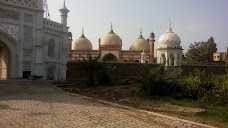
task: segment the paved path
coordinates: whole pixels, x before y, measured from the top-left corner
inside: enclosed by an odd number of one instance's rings
[[[92,99],[77,95],[73,95],[66,93],[51,85],[44,81],[10,81],[4,82],[0,81],[0,128],[167,128],[171,127],[176,128],[201,128],[212,127],[205,125],[201,124],[178,119],[154,113],[118,106],[108,103],[102,102],[96,99]]]

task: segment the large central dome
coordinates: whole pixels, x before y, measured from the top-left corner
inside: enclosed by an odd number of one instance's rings
[[[133,43],[130,48],[131,51],[149,51],[150,49],[149,42],[143,38],[142,34],[140,34],[139,38],[136,39]]]
[[[101,45],[121,45],[121,38],[113,32],[113,29],[111,29],[111,31],[104,36],[101,40],[100,46]]]
[[[158,43],[158,48],[178,48],[182,47],[180,45],[181,41],[178,35],[173,32],[171,28],[171,26],[169,26],[169,27],[166,33],[165,33],[159,38]]]

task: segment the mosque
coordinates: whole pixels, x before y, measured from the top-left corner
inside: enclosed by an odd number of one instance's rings
[[[155,34],[152,32],[149,37],[149,39],[145,39],[142,35],[141,31],[139,37],[135,39],[135,40],[130,47],[129,50],[122,50],[122,44],[123,44],[122,40],[114,31],[112,25],[111,26],[111,30],[100,39],[98,40],[99,46],[98,50],[93,50],[92,44],[89,39],[86,38],[82,29],[82,35],[74,41],[72,41],[72,36],[69,36],[68,49],[69,50],[68,55],[69,60],[80,60],[83,58],[81,57],[86,58],[90,55],[93,57],[99,56],[99,61],[117,61],[128,62],[151,63],[156,63],[163,64],[166,66],[181,66],[182,64],[182,46],[180,45],[181,41],[178,35],[173,32],[171,26],[171,22],[166,32],[159,38],[158,43],[158,48],[156,49],[157,53],[157,60],[155,59],[154,48],[155,38]]]
[[[180,66],[182,63],[182,48],[180,45],[181,42],[179,36],[173,32],[170,24],[167,31],[159,38],[157,52],[157,60],[155,60],[155,49],[154,51],[155,35],[153,32],[150,34],[149,39],[145,39],[141,32],[138,38],[137,37],[128,50],[123,50],[122,45],[123,43],[121,37],[116,34],[111,25],[111,30],[98,41],[99,46],[98,50],[94,50],[90,41],[86,37],[83,31],[81,36],[73,42],[72,38],[72,34],[68,32],[67,19],[69,10],[65,7],[65,0],[63,6],[60,10],[61,23],[59,23],[52,21],[48,18],[44,18],[46,0],[0,0],[0,80],[5,80],[17,78],[27,78],[30,76],[38,76],[45,80],[66,80],[67,61],[72,60],[77,60],[83,58],[81,57],[87,58],[90,53],[92,57],[99,56],[99,61],[119,61],[128,62],[151,63],[155,63],[155,62],[163,64],[167,66]],[[73,44],[73,50],[71,48]]]
[[[42,79],[49,80],[66,80],[66,70],[68,50],[67,51],[68,39],[67,15],[69,11],[65,5],[65,1],[62,8],[60,9],[61,23],[54,22],[47,18],[44,18],[44,12],[45,0],[0,0],[0,80],[5,80],[17,78],[28,78],[29,75],[38,76]]]

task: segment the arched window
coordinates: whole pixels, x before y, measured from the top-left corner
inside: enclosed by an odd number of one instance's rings
[[[54,66],[50,66],[49,68],[48,66],[47,73],[47,80],[54,80],[55,76],[55,67]]]
[[[52,39],[48,41],[48,56],[50,57],[54,57],[55,55],[55,41]]]

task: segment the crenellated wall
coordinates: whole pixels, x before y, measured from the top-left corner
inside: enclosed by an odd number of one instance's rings
[[[17,5],[18,6],[19,5],[20,6],[32,8],[37,8],[38,6],[38,0],[0,0],[3,2],[8,4]]]
[[[58,31],[62,31],[62,29],[63,25],[59,23],[46,19],[43,19],[43,27],[46,28],[53,29]]]

